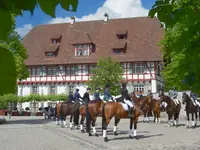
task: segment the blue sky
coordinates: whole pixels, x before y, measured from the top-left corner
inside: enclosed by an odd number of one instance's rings
[[[91,20],[95,20],[102,19],[104,13],[106,12],[108,13],[110,18],[121,18],[142,16],[146,16],[148,12],[148,11],[153,5],[155,1],[156,0],[79,0],[78,9],[77,7],[77,12],[70,12],[66,11],[59,6],[57,6],[56,11],[56,18],[52,18],[44,13],[39,7],[35,8],[34,14],[33,16],[28,12],[24,12],[22,17],[20,16],[16,18],[16,30],[21,36],[22,37],[35,26],[41,24],[57,23],[68,22],[71,15],[76,16],[76,17],[78,21]]]

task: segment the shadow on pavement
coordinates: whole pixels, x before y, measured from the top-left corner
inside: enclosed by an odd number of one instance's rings
[[[142,139],[155,137],[159,136],[163,136],[165,134],[157,134],[153,135],[140,135],[136,136],[138,137],[138,140]],[[109,139],[109,141],[120,140],[127,139],[134,140],[132,139],[128,136],[126,137],[116,137],[112,139]]]

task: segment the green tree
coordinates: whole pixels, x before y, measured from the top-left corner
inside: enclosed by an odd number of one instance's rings
[[[109,84],[111,86],[110,89],[111,94],[116,95],[120,94],[119,93],[120,84],[119,84],[122,79],[123,69],[121,65],[117,62],[113,60],[109,57],[108,59],[100,59],[97,64],[97,67],[92,70],[92,74],[93,72],[94,76],[92,76],[90,81],[88,82],[89,88],[90,86],[93,90],[97,87],[99,87],[104,88],[106,84]]]
[[[0,42],[0,47],[3,47],[11,51],[14,56],[16,67],[16,69],[17,79],[22,80],[27,78],[29,74],[27,68],[24,63],[24,60],[27,59],[28,56],[27,55],[26,50],[22,42],[19,34],[14,30],[15,28],[15,17],[13,14],[13,24],[11,32],[10,32],[7,40],[5,41]]]
[[[13,13],[17,16],[22,15],[24,10],[25,11],[29,11],[33,15],[34,10],[37,5],[41,6],[40,7],[43,11],[44,12],[52,17],[55,17],[55,9],[58,4],[60,4],[62,8],[68,11],[76,11],[78,3],[78,0],[1,0],[0,3],[0,42],[8,42],[10,37],[9,34],[12,33],[13,29]],[[0,47],[0,69],[1,67],[0,76],[0,95],[2,95],[8,93],[15,93],[16,87],[16,68],[15,61],[23,62],[19,59],[24,59],[21,54],[20,56],[15,55],[15,60],[13,53],[4,47]],[[25,71],[25,75],[19,76],[18,77],[19,79],[24,77],[27,75]],[[22,63],[20,68],[25,69]],[[20,66],[20,63],[16,64]],[[18,72],[21,70],[17,70]]]
[[[165,32],[164,37],[160,44],[162,52],[164,57],[165,63],[164,69],[162,73],[166,82],[167,88],[169,88],[175,84],[180,90],[189,89],[200,94],[200,65],[198,64],[200,59],[200,31],[199,33],[200,25],[200,0],[157,0],[152,8],[149,13],[149,17],[153,18],[156,13],[159,20],[164,26]]]

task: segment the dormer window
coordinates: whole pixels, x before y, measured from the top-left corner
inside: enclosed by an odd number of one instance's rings
[[[51,38],[51,42],[52,44],[56,44],[61,42],[62,35],[56,35],[52,37]]]
[[[75,47],[75,56],[89,56],[91,52],[92,53],[94,50],[94,46],[91,44],[76,44]]]
[[[60,42],[59,41],[58,39],[52,39],[52,44],[56,44]]]
[[[46,55],[46,57],[53,58],[51,57],[55,57],[54,53],[52,52],[47,52]]]
[[[117,31],[116,33],[117,39],[127,39],[127,31]]]
[[[113,54],[124,54],[124,49],[113,49]]]
[[[117,35],[118,39],[127,39],[127,36],[125,35],[118,35],[118,37]]]

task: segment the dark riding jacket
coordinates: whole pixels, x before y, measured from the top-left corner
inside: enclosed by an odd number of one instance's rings
[[[108,88],[106,88],[104,92],[104,100],[108,101],[110,97],[111,99],[112,97],[110,93]]]
[[[131,99],[128,93],[128,90],[124,87],[122,88],[121,88],[120,92],[121,90],[122,99],[125,100],[123,99],[130,100]]]
[[[69,102],[72,102],[74,99],[73,94],[69,94],[68,99]]]
[[[88,92],[85,92],[83,97],[83,101],[86,103],[89,103],[90,101],[90,97]]]
[[[74,96],[74,100],[75,102],[79,102],[81,98],[82,99],[83,99],[78,92],[75,92]]]
[[[95,101],[96,100],[101,100],[100,95],[100,93],[98,92],[94,92]]]

